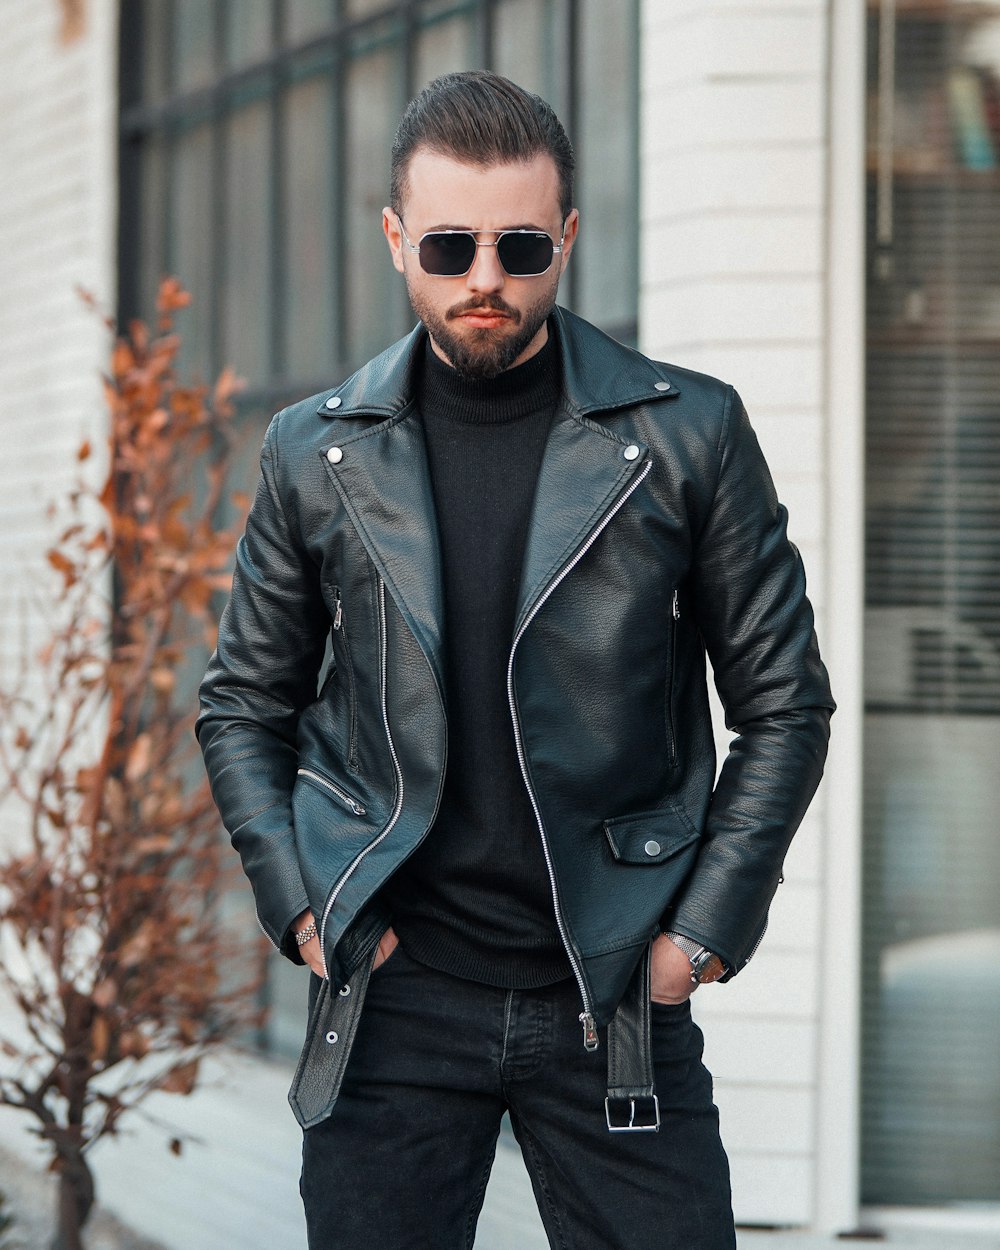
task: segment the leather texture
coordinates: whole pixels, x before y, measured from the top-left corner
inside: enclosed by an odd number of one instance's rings
[[[787,848],[822,774],[833,702],[817,647],[801,561],[786,535],[786,519],[738,394],[717,379],[644,358],[563,309],[553,314],[563,387],[543,458],[523,567],[508,677],[512,715],[550,869],[557,916],[585,1004],[600,1024],[609,1021],[650,938],[667,926],[704,943],[737,972],[757,947]],[[297,961],[289,925],[309,905],[318,919],[328,974],[336,987],[348,980],[388,919],[378,905],[379,888],[427,834],[437,810],[447,757],[447,696],[443,676],[442,596],[433,498],[410,379],[426,333],[419,327],[341,385],[281,411],[267,429],[258,491],[238,550],[231,597],[202,689],[198,732],[216,801],[254,890],[260,923],[276,945]],[[718,781],[706,684],[706,653],[734,737]]]
[[[326,980],[322,981],[311,1014],[304,1043],[288,1095],[288,1101],[300,1126],[306,1130],[327,1118],[335,1106],[358,1025],[377,949],[377,944],[369,958],[362,962],[349,981],[337,990]]]
[[[606,1108],[609,1129],[613,1131],[654,1131],[659,1129],[658,1107],[655,1101],[655,1081],[651,1037],[651,944],[642,956],[607,1028],[608,1090]]]

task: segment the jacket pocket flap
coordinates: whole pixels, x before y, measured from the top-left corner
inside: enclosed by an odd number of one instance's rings
[[[685,812],[671,803],[666,808],[609,819],[604,822],[605,832],[616,860],[632,864],[659,864],[669,859],[683,849],[699,839],[698,832]]]

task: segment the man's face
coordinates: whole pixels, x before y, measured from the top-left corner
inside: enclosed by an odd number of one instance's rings
[[[429,331],[435,352],[467,377],[490,378],[529,358],[547,341],[546,319],[555,302],[559,280],[577,232],[577,211],[573,210],[563,225],[560,212],[558,174],[551,156],[541,153],[529,161],[476,167],[426,149],[416,149],[407,167],[407,190],[401,222],[390,208],[383,209],[383,226],[397,270],[404,275],[412,308]],[[472,230],[480,243],[495,243],[498,231],[522,228],[545,231],[557,245],[563,235],[563,249],[545,273],[530,277],[510,277],[501,266],[496,247],[478,247],[471,270],[458,278],[429,275],[421,268],[420,257],[405,246],[403,234],[415,245],[426,232],[448,229]]]

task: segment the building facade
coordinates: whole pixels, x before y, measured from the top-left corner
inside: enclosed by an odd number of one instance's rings
[[[76,37],[62,41],[57,0],[13,0],[0,43],[0,248],[4,543],[0,614],[8,640],[24,615],[24,570],[41,562],[45,509],[82,433],[100,431],[99,369],[105,340],[72,291],[80,283],[124,317],[149,312],[158,275],[174,272],[195,296],[182,324],[186,368],[209,378],[229,362],[246,378],[247,481],[262,427],[275,407],[335,382],[408,327],[406,301],[379,234],[390,138],[405,99],[438,72],[481,65],[500,70],[553,101],[579,150],[582,234],[564,295],[572,307],[651,355],[733,380],[748,406],[802,552],[838,705],[827,777],[792,847],[765,944],[740,978],[696,997],[732,1161],[737,1218],[743,1223],[850,1230],[870,1207],[948,1222],[957,1208],[1000,1230],[1000,879],[996,769],[1000,729],[1000,5],[973,0],[133,0],[87,0]],[[290,1054],[301,1030],[301,978],[274,975],[269,1050]]]

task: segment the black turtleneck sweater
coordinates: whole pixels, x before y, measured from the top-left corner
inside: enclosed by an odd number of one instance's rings
[[[409,955],[436,969],[487,984],[517,989],[551,983],[571,974],[555,921],[550,884],[538,829],[518,761],[506,683],[525,542],[543,450],[559,392],[558,360],[551,338],[533,358],[489,381],[469,381],[439,359],[428,344],[416,384],[438,521],[445,610],[445,668],[448,723],[448,758],[441,807],[423,844],[392,879],[387,890],[395,930]]]

